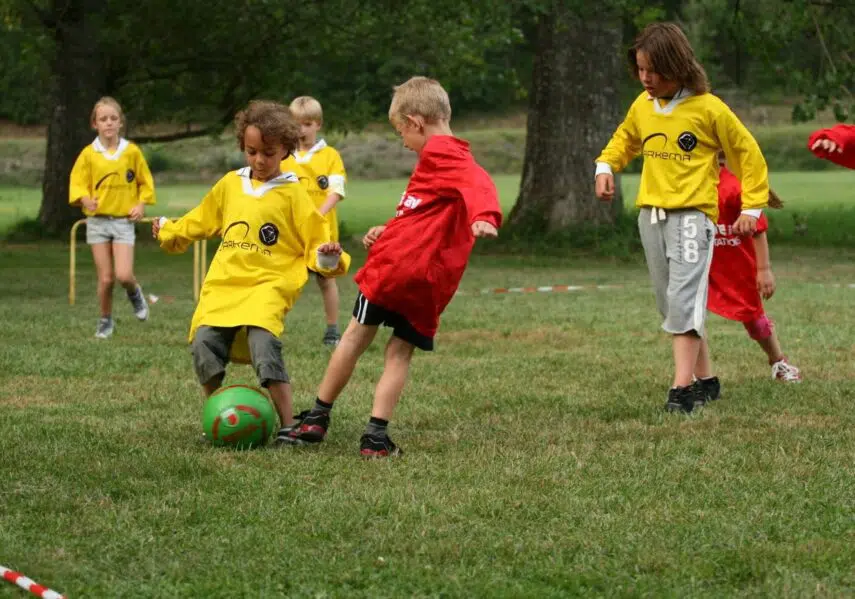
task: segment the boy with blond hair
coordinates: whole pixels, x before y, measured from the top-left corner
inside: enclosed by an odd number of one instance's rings
[[[308,96],[301,96],[294,99],[289,107],[299,126],[299,142],[297,148],[281,163],[281,171],[286,172],[294,172],[306,188],[318,211],[328,219],[332,242],[339,242],[339,231],[336,206],[345,196],[346,171],[339,153],[322,138],[317,137],[323,123],[323,114],[321,104],[315,98]],[[315,276],[322,294],[327,325],[323,340],[323,344],[334,347],[341,340],[337,324],[339,304],[338,288],[334,279],[315,272]]]
[[[363,457],[381,457],[402,454],[387,434],[387,426],[407,379],[409,367],[415,348],[431,351],[440,316],[456,292],[477,237],[495,237],[502,218],[495,186],[486,171],[476,163],[466,142],[453,136],[450,126],[451,108],[447,93],[437,81],[423,77],[414,77],[395,89],[389,112],[390,121],[402,139],[404,146],[418,153],[418,160],[394,217],[383,226],[372,227],[362,241],[369,250],[367,261],[354,278],[359,290],[350,323],[332,356],[313,407],[294,430],[278,438],[285,443],[317,443],[324,439],[330,423],[330,410],[351,376],[359,358],[372,342],[381,324],[392,328],[393,332],[386,346],[384,370],[377,384],[371,416],[360,442],[360,452]]]

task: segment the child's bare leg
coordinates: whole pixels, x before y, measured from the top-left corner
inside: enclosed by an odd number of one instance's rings
[[[694,331],[673,336],[673,353],[675,365],[675,375],[672,387],[686,387],[692,385],[695,370],[698,360],[700,351],[701,339]]]
[[[112,255],[115,266],[115,276],[116,280],[124,289],[130,293],[135,292],[137,285],[137,281],[133,273],[134,257],[134,246],[129,244],[117,243],[112,243]]]
[[[212,378],[206,382],[202,384],[203,391],[205,398],[209,397],[221,387],[224,377],[223,375],[219,375]]]
[[[757,342],[767,355],[770,364],[783,360],[784,356],[778,339],[776,333],[773,331],[771,335],[764,339],[758,339]]]
[[[706,379],[713,376],[712,369],[712,365],[707,338],[701,338],[699,347],[697,363],[694,372],[695,376],[699,379]]]
[[[334,403],[351,377],[359,358],[372,342],[379,327],[360,324],[356,319],[352,318],[338,345],[334,351],[329,362],[323,379],[319,387],[317,397],[326,404]]]
[[[399,400],[407,380],[409,368],[414,349],[412,344],[392,335],[386,347],[384,371],[375,389],[375,396],[371,416],[385,421],[389,420]]]
[[[335,278],[325,278],[318,276],[317,280],[322,295],[327,327],[336,327],[338,322],[339,298],[337,284]]]
[[[290,384],[284,382],[276,381],[274,382],[269,382],[267,388],[280,420],[280,426],[285,427],[292,426],[295,422],[293,417],[292,396],[292,390]]]
[[[110,242],[93,244],[90,246],[92,251],[97,277],[97,293],[99,302],[101,317],[105,318],[111,316],[112,304],[112,293],[114,280],[113,271],[113,261],[111,248],[112,244]]]

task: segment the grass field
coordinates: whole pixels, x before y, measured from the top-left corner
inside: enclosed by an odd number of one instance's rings
[[[714,359],[725,389],[722,400],[689,417],[664,414],[661,408],[670,378],[670,343],[659,327],[643,263],[591,259],[476,256],[444,318],[435,353],[418,355],[390,433],[407,453],[402,460],[362,462],[356,452],[382,362],[382,342],[369,350],[335,410],[329,440],[318,448],[232,452],[199,445],[201,402],[184,336],[193,310],[190,256],[165,256],[149,243],[138,248],[137,273],[147,290],[160,296],[149,322],[137,323],[121,293],[116,293],[117,334],[106,343],[92,338],[97,317],[91,257],[81,247],[78,303],[66,305],[67,249],[63,244],[5,245],[0,252],[0,318],[5,326],[0,351],[0,562],[73,597],[845,597],[855,595],[855,414],[855,287],[855,248],[771,247],[779,290],[768,306],[790,359],[804,369],[805,383],[795,387],[772,382],[763,356],[738,324],[712,317],[709,326]],[[308,406],[327,362],[319,293],[311,283],[287,320],[283,346],[299,409]],[[825,239],[852,225],[851,209],[831,211],[832,206],[855,199],[851,173],[780,176],[773,181],[792,209],[773,215],[784,224],[797,209]],[[354,185],[341,214],[355,232],[386,218],[401,190],[401,181]],[[614,286],[566,293],[478,295],[484,288],[557,284]],[[164,188],[160,199],[177,215],[197,202],[202,187]],[[0,204],[32,214],[37,194],[3,189]],[[341,281],[343,321],[356,293],[350,275]],[[249,366],[231,369],[228,382],[254,383]],[[515,179],[499,179],[505,206],[514,201]],[[24,597],[24,593],[0,580],[0,597]],[[834,227],[815,216],[840,214]],[[353,244],[354,271],[365,255]]]

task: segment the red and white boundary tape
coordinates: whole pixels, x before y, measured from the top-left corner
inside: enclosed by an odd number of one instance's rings
[[[2,574],[2,578],[10,582],[35,595],[44,599],[65,599],[64,595],[38,584],[29,578],[19,573],[4,567],[0,565],[0,574]]]
[[[525,287],[495,288],[483,289],[479,291],[458,291],[458,294],[465,295],[485,295],[500,294],[523,293],[567,292],[587,290],[599,290],[618,289],[623,287],[620,285],[551,285],[549,286]]]

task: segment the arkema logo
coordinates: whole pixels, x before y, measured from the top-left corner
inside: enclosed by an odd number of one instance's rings
[[[220,248],[224,250],[227,249],[243,251],[260,253],[265,256],[271,256],[273,252],[252,241],[247,240],[250,230],[249,224],[245,221],[237,221],[230,224],[223,233],[223,239]]]
[[[677,152],[669,151],[668,136],[664,133],[654,133],[643,139],[642,146],[642,155],[646,158],[664,160],[691,161],[691,155],[687,152]],[[678,144],[682,146],[685,144]]]

